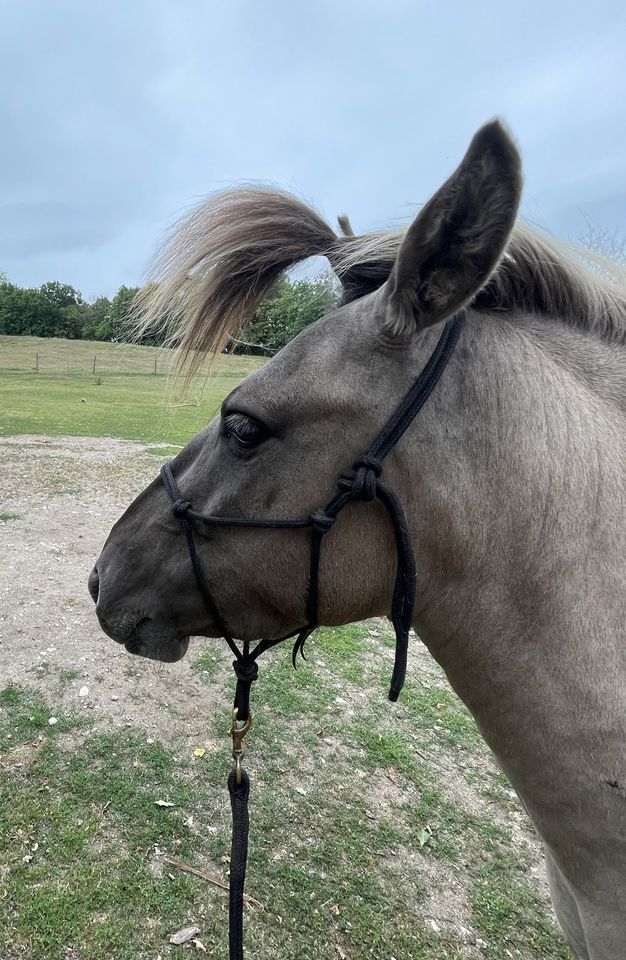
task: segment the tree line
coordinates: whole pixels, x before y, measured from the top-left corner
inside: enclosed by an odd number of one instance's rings
[[[129,315],[133,300],[139,288],[121,286],[112,299],[103,296],[89,302],[71,285],[55,281],[46,283],[37,288],[21,288],[0,275],[0,334],[106,341],[121,341],[127,337]],[[248,353],[271,356],[308,325],[318,319],[334,305],[337,299],[336,283],[328,274],[312,279],[292,280],[287,278],[280,280],[258,308],[251,322],[239,336],[232,338],[226,349],[230,353]],[[147,336],[143,342],[154,345],[163,341],[161,336]]]

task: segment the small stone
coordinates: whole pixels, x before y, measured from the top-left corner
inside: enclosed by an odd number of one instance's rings
[[[59,719],[53,716],[48,719],[48,724],[52,726],[57,724]]]
[[[119,699],[120,698],[116,695],[111,695],[111,698],[109,698],[113,701],[118,701]]]
[[[343,698],[339,696],[335,698],[335,703],[339,705],[347,705],[348,701]]]
[[[82,698],[87,697],[89,694],[89,688],[86,686],[82,686],[79,691],[79,697]]]

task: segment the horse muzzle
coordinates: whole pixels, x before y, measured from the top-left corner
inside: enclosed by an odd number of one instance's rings
[[[132,611],[121,609],[116,605],[113,609],[108,609],[103,597],[97,565],[92,571],[88,579],[89,592],[96,605],[96,613],[102,630],[114,641],[125,646],[126,650],[132,654],[162,662],[175,662],[181,659],[187,651],[189,643],[189,636],[172,636],[160,630],[151,618]]]

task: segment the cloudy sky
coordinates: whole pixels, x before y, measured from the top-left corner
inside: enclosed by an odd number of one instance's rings
[[[52,278],[74,284],[89,298],[139,282],[165,228],[205,194],[241,180],[271,181],[296,191],[330,218],[345,210],[358,232],[407,220],[457,163],[476,127],[496,114],[507,119],[525,159],[524,215],[557,234],[572,239],[587,234],[589,223],[626,236],[626,8],[622,1],[531,0],[505,4],[491,0],[308,0],[89,0],[0,0],[0,271],[20,285],[37,285]]]

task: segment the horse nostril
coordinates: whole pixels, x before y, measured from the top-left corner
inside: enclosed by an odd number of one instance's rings
[[[88,586],[89,592],[94,602],[97,603],[98,599],[99,591],[99,578],[96,567],[94,567],[88,578]]]

